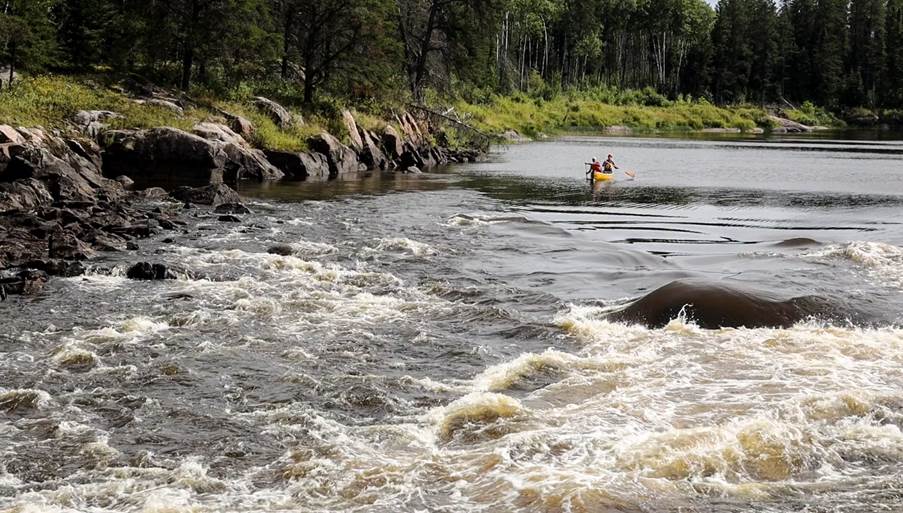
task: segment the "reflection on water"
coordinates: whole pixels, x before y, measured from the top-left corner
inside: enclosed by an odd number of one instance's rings
[[[0,304],[6,328],[0,331],[0,512],[213,512],[217,511],[694,512],[896,511],[903,509],[903,346],[903,243],[899,143],[844,142],[807,137],[761,142],[578,138],[512,147],[488,162],[414,176],[373,174],[363,180],[247,187],[254,213],[235,226],[200,213],[172,242],[142,241],[138,254],[108,254],[84,277],[56,280],[38,302],[19,298]],[[775,296],[814,295],[871,315],[875,327],[809,320],[786,329],[702,329],[681,315],[660,329],[608,322],[604,314],[672,280],[694,278],[764,289]],[[612,150],[623,169],[636,168],[637,179],[594,188],[582,179],[584,156]],[[176,281],[136,282],[123,278],[125,267],[137,260],[161,262],[184,271]],[[266,253],[277,242],[290,245],[291,256]]]

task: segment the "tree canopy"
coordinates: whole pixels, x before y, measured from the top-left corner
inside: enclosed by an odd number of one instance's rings
[[[701,0],[39,0],[0,0],[0,65],[15,69],[76,71],[105,70],[142,75],[186,89],[198,86],[225,89],[249,82],[290,83],[299,87],[304,102],[312,103],[324,96],[358,99],[404,96],[422,102],[430,90],[477,100],[490,94],[524,91],[540,94],[576,87],[651,88],[668,97],[687,95],[724,103],[815,102],[833,108],[856,106],[903,107],[903,0],[751,0],[720,0],[714,8]]]

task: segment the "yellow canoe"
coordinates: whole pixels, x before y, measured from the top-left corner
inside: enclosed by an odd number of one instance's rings
[[[612,173],[608,174],[600,172],[594,172],[593,175],[593,180],[596,181],[606,181],[613,180],[614,178],[614,174]]]

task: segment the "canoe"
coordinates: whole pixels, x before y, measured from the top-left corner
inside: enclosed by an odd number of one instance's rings
[[[612,173],[608,174],[600,172],[594,172],[593,175],[593,180],[596,181],[609,181],[614,179],[614,174]]]

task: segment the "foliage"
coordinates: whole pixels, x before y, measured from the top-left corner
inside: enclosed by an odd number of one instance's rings
[[[838,118],[825,109],[814,105],[811,101],[806,101],[797,109],[787,109],[783,111],[784,116],[794,121],[811,126],[836,126],[843,123]]]
[[[560,97],[606,103],[616,107],[653,107],[677,113],[704,98],[716,104],[755,104],[760,106],[811,101],[839,113],[859,105],[875,110],[903,108],[903,0],[720,0],[714,9],[704,0],[315,0],[0,0],[0,64],[30,72],[51,70],[68,73],[106,72],[243,104],[253,95],[264,95],[332,123],[341,106],[352,105],[381,116],[412,102],[464,100],[477,105],[495,104],[499,96],[556,103]],[[652,120],[637,114],[639,125],[693,123],[680,117]]]

